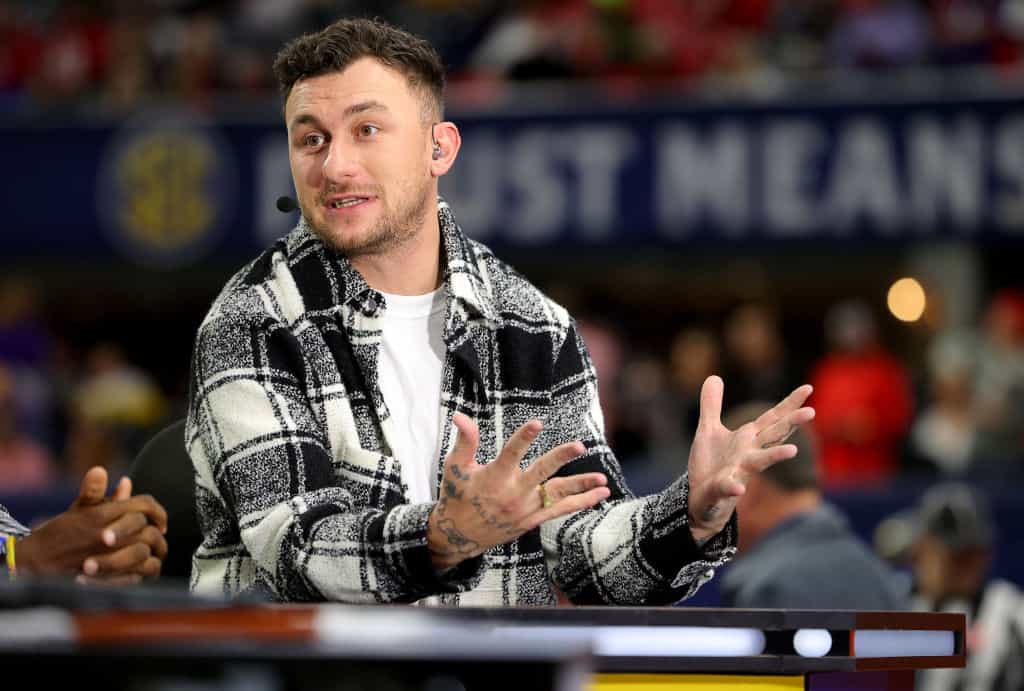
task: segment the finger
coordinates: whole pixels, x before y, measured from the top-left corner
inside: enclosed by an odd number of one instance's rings
[[[793,391],[784,399],[759,417],[755,422],[755,426],[759,429],[775,423],[788,413],[799,409],[811,394],[813,389],[808,383],[797,388]]]
[[[124,514],[108,525],[103,531],[101,537],[103,544],[109,547],[114,547],[119,544],[124,544],[126,537],[135,535],[148,525],[147,517],[143,514],[138,512],[130,512]]]
[[[531,465],[521,476],[521,485],[532,487],[548,480],[562,467],[571,461],[586,453],[586,447],[580,442],[576,441],[561,445],[544,454],[535,461]]]
[[[522,461],[530,447],[540,433],[543,428],[541,421],[534,419],[519,427],[504,446],[495,461],[495,465],[509,469],[519,470]]]
[[[568,496],[585,492],[596,487],[606,486],[608,482],[606,476],[602,473],[586,473],[564,477],[552,478],[543,483],[545,492],[551,500],[556,502]]]
[[[131,497],[132,489],[132,482],[130,478],[124,475],[120,480],[114,493],[113,498],[115,500],[125,500]]]
[[[108,554],[88,557],[83,561],[82,572],[88,576],[118,575],[133,572],[152,555],[148,545],[142,542],[136,542]]]
[[[770,425],[761,429],[757,434],[757,443],[763,446],[775,445],[784,442],[799,426],[811,421],[815,415],[814,408],[804,407],[792,412]]]
[[[137,569],[136,574],[145,578],[154,578],[160,575],[162,567],[162,560],[154,556],[151,556]]]
[[[163,506],[150,495],[137,495],[130,498],[123,503],[127,510],[140,512],[145,515],[150,522],[160,529],[161,533],[166,534],[167,528],[167,513]]]
[[[79,574],[75,579],[76,583],[87,585],[109,586],[128,585],[134,585],[140,583],[142,579],[141,574],[128,574],[116,576],[94,577],[83,574]]]
[[[168,550],[168,545],[166,540],[163,535],[155,526],[150,525],[145,527],[139,535],[138,540],[149,545],[152,554],[159,559],[162,560],[166,558]]]
[[[100,466],[93,466],[85,473],[81,482],[79,495],[73,503],[73,506],[89,506],[101,503],[104,501],[107,489],[108,477],[106,469]]]
[[[704,380],[700,396],[700,413],[698,424],[704,426],[721,424],[721,416],[722,404],[724,393],[724,382],[720,377],[713,375]]]
[[[760,472],[777,463],[795,457],[798,452],[797,446],[793,444],[783,444],[753,451],[744,461],[743,465],[747,468]]]
[[[458,432],[455,445],[445,462],[446,467],[452,464],[460,468],[466,468],[473,464],[479,443],[479,432],[477,426],[472,419],[461,413],[454,413],[453,422]]]
[[[163,533],[166,534],[167,526],[167,514],[165,508],[150,495],[137,495],[126,500],[120,501],[110,501],[95,507],[100,522],[108,525],[127,513],[136,512],[142,514]]]
[[[544,522],[566,515],[591,508],[611,495],[608,487],[598,487],[580,494],[575,494],[564,498],[555,503],[550,507],[534,513],[529,518],[524,527],[526,531],[532,530]]]

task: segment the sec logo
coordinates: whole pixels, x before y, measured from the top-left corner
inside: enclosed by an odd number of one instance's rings
[[[215,130],[184,118],[164,118],[144,125],[130,124],[117,133],[109,146],[98,176],[97,207],[105,229],[116,248],[136,263],[161,268],[175,268],[195,263],[213,248],[233,219],[237,184],[236,168],[231,150],[221,142]]]

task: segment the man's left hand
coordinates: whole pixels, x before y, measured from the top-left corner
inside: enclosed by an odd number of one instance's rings
[[[755,420],[731,432],[721,422],[724,383],[720,377],[712,376],[705,380],[701,392],[699,421],[690,453],[688,466],[689,494],[688,503],[691,532],[697,541],[701,542],[720,532],[728,522],[735,508],[738,497],[745,493],[748,480],[753,475],[778,462],[794,457],[797,453],[796,445],[784,443],[796,427],[812,420],[816,411],[810,407],[801,407],[813,391],[810,385],[800,386],[782,401]]]

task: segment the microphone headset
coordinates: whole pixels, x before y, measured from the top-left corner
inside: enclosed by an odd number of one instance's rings
[[[276,203],[276,208],[283,213],[289,213],[299,209],[299,206],[296,200],[288,196],[282,196],[277,198]],[[443,152],[440,146],[437,142],[434,133],[434,128],[436,124],[431,126],[432,152],[432,160],[438,160],[443,156]]]
[[[436,123],[431,125],[431,138],[433,146],[432,153],[432,160],[437,160],[441,158],[443,154],[442,150],[440,146],[437,142],[435,137],[434,130]]]

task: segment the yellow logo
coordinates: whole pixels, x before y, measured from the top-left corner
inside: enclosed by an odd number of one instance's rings
[[[124,196],[119,212],[120,225],[140,243],[159,251],[175,251],[191,244],[208,230],[216,215],[213,200],[209,199],[205,184],[216,162],[215,152],[205,141],[183,131],[156,131],[139,138],[124,151],[118,163],[117,179]]]
[[[179,266],[193,261],[212,247],[233,214],[234,190],[237,184],[230,150],[218,142],[213,132],[200,127],[171,123],[161,127],[129,128],[115,139],[100,177],[98,203],[114,244],[140,263],[165,266]]]

